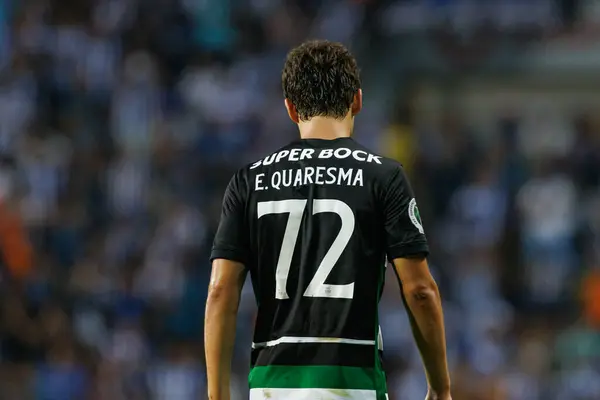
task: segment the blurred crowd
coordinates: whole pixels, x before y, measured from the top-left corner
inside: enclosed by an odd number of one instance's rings
[[[0,400],[204,399],[202,324],[209,273],[208,253],[217,223],[224,188],[235,169],[281,146],[297,134],[283,108],[278,76],[287,50],[309,36],[347,42],[365,62],[365,87],[369,88],[369,56],[384,32],[379,19],[386,6],[408,6],[411,1],[121,0],[0,0]],[[403,162],[416,190],[432,250],[431,264],[445,297],[448,343],[457,400],[598,400],[600,392],[600,120],[583,113],[568,115],[553,125],[523,121],[520,115],[499,115],[486,141],[456,110],[449,109],[437,119],[418,121],[409,98],[389,110],[366,90],[365,113],[356,126],[358,140]],[[422,398],[427,388],[394,280],[391,276],[381,306],[391,400]],[[241,303],[232,398],[247,399],[246,378],[254,314],[254,296],[248,285]],[[567,22],[571,21],[574,2],[560,1]],[[460,1],[425,1],[429,7],[446,7]],[[387,14],[386,27],[394,25]]]

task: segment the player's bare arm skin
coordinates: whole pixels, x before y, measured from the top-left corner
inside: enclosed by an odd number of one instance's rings
[[[204,334],[209,400],[230,400],[230,374],[236,327],[236,321],[241,292],[246,276],[246,270],[241,263],[223,259],[215,259],[213,263],[205,314],[205,330]]]
[[[429,386],[428,400],[450,400],[450,379],[446,357],[446,351],[445,332],[440,294],[436,283],[430,272],[427,261],[424,257],[401,258],[394,259],[394,265],[401,284],[402,294],[408,313],[414,337],[423,361]]]

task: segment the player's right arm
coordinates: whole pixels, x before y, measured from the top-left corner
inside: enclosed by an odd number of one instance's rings
[[[384,188],[383,206],[384,210],[387,256],[393,262],[402,292],[402,298],[406,306],[415,340],[423,361],[429,387],[428,400],[450,400],[450,380],[446,357],[445,334],[440,294],[436,283],[430,272],[426,258],[428,254],[428,247],[414,195],[402,169],[398,167],[389,179]]]
[[[249,253],[248,234],[245,211],[245,191],[240,177],[237,173],[230,182],[224,196],[221,217],[211,253],[212,271],[206,305],[204,336],[207,374],[208,396],[209,400],[230,400],[230,372],[232,360],[236,327],[236,321],[240,298],[247,272],[246,265]]]

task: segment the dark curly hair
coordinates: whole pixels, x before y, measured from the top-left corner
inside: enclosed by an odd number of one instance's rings
[[[355,59],[348,50],[340,43],[319,40],[306,42],[291,50],[288,55],[282,73],[282,85],[284,96],[295,106],[300,120],[307,121],[314,117],[319,116],[342,119],[348,114],[355,95],[360,88],[359,70]]]

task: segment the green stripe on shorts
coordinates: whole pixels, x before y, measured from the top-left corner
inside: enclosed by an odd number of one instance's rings
[[[256,388],[310,388],[343,389],[372,390],[383,389],[385,392],[385,388],[377,388],[377,382],[375,370],[370,368],[332,366],[279,366],[258,366],[251,369],[249,376],[249,384],[251,389]]]

